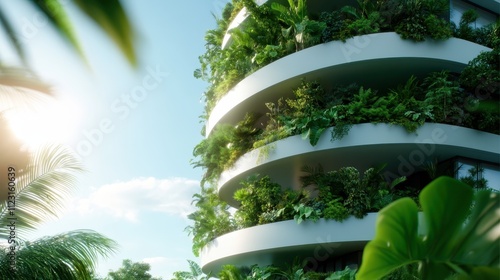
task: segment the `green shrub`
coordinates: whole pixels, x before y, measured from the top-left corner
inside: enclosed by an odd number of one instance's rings
[[[193,221],[193,225],[186,227],[186,231],[193,236],[193,243],[192,250],[195,256],[199,256],[201,249],[218,236],[236,230],[236,225],[230,214],[228,205],[219,199],[217,192],[214,188],[206,188],[202,187],[201,193],[193,195],[196,211],[190,214],[188,218]]]
[[[305,193],[288,190],[282,190],[281,185],[275,183],[267,176],[260,178],[253,176],[242,182],[243,187],[235,192],[234,198],[240,203],[240,207],[236,212],[235,217],[237,222],[240,227],[244,228],[267,223],[292,219],[295,213],[294,206],[306,197]]]

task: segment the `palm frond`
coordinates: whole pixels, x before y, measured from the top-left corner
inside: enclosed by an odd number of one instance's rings
[[[65,10],[59,0],[27,0],[30,2],[40,11],[47,16],[49,21],[65,40],[71,45],[84,61],[86,60],[82,49],[73,30],[73,27]]]
[[[135,33],[131,23],[121,4],[120,0],[108,0],[104,1],[98,0],[73,0],[79,9],[89,18],[98,25],[101,30],[105,32],[118,48],[132,66],[137,67],[138,61],[135,46]],[[61,0],[26,0],[38,11],[47,17],[48,21],[64,40],[68,42],[72,49],[87,63],[84,52],[78,39],[74,31],[73,25]],[[16,28],[0,8],[0,27],[4,30],[7,37],[12,44],[21,61],[26,62],[24,47],[16,36]]]
[[[134,47],[135,33],[125,12],[119,0],[108,0],[104,1],[100,0],[74,0],[81,10],[95,22],[110,37],[125,56],[131,65],[137,66],[137,59],[136,52]]]
[[[81,165],[74,155],[62,146],[48,146],[41,149],[33,155],[32,162],[16,182],[15,201],[15,208],[12,212],[7,201],[0,203],[0,224],[7,224],[9,216],[17,218],[16,223],[18,234],[22,235],[30,230],[35,229],[37,225],[49,218],[56,217],[63,206],[63,202],[76,187],[76,173],[83,170]],[[7,227],[0,227],[0,238],[7,238],[9,233]]]
[[[42,238],[32,242],[21,242],[18,244],[19,248],[16,254],[16,261],[15,266],[17,271],[15,275],[15,279],[76,279],[91,280],[99,257],[106,257],[115,252],[118,246],[116,242],[94,231],[88,230],[77,230],[57,235]],[[7,247],[0,247],[0,279],[7,279],[1,276],[12,275],[8,253],[10,249]]]
[[[52,95],[51,86],[46,83],[33,72],[31,70],[24,68],[15,67],[0,65],[0,86],[7,87],[11,87],[15,89],[27,89],[37,91],[45,94]],[[0,93],[1,95],[1,91],[7,90],[9,89],[1,88]],[[17,93],[14,97],[19,95]]]
[[[7,36],[7,37],[12,44],[17,54],[23,63],[24,64],[26,64],[26,58],[24,50],[19,41],[15,33],[14,29],[12,25],[5,14],[3,12],[1,8],[0,9],[0,25],[4,30]]]
[[[197,278],[198,277],[202,275],[203,273],[199,265],[195,262],[191,260],[187,260],[189,264],[189,266],[191,273],[192,276]]]

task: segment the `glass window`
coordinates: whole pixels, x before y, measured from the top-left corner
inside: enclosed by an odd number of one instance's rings
[[[459,24],[462,14],[466,11],[471,9],[476,11],[479,16],[478,20],[475,22],[473,27],[478,28],[495,22],[497,19],[496,15],[489,12],[483,9],[481,9],[476,6],[470,4],[463,1],[457,0],[452,0],[450,4],[450,20],[457,25]]]
[[[482,177],[487,180],[488,184],[487,184],[489,188],[495,189],[500,191],[500,167],[492,164],[488,164],[485,163],[481,165],[483,168]]]
[[[482,162],[466,159],[460,159],[455,162],[455,178],[465,182],[476,187],[488,187],[500,191],[500,166],[494,164]]]

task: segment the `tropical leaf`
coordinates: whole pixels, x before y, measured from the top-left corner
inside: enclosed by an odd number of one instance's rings
[[[47,16],[49,21],[65,40],[67,40],[70,44],[81,57],[85,60],[85,56],[81,47],[73,30],[73,27],[65,10],[59,0],[27,0],[30,2],[40,11]]]
[[[108,0],[104,1],[100,0],[74,0],[79,7],[84,12],[110,37],[132,65],[137,67],[137,58],[134,46],[134,39],[135,41],[134,31],[130,22],[119,0]]]
[[[378,213],[375,238],[367,244],[364,251],[362,265],[357,275],[357,279],[379,279],[398,268],[413,263],[419,263],[421,279],[445,279],[452,275],[457,275],[458,279],[498,279],[500,275],[500,216],[498,210],[500,206],[500,198],[498,194],[487,191],[482,191],[474,195],[471,187],[449,177],[440,177],[429,184],[420,194],[420,200],[423,212],[421,221],[416,204],[408,198],[401,199],[389,205]],[[472,205],[474,211],[469,216],[469,210]]]
[[[9,67],[0,64],[0,85],[3,86],[0,90],[0,95],[13,99],[20,96],[19,94],[15,94],[11,96],[8,96],[13,90],[18,89],[26,89],[38,91],[37,92],[51,95],[52,93],[51,86],[46,83],[39,78],[36,74],[27,68]],[[7,92],[8,91],[7,95],[3,94]]]
[[[4,30],[7,36],[7,37],[11,43],[13,45],[14,49],[20,58],[24,65],[25,63],[26,65],[26,56],[23,48],[20,42],[15,33],[15,31],[13,27],[7,17],[3,12],[1,8],[0,9],[0,25]]]
[[[0,204],[0,224],[5,225],[9,223],[9,218],[16,217],[16,228],[19,235],[25,234],[49,218],[56,217],[63,206],[63,202],[67,199],[71,191],[75,189],[76,185],[76,173],[82,171],[82,167],[79,161],[66,149],[61,146],[47,146],[34,154],[30,165],[17,180],[16,184],[15,199],[15,210],[8,206],[8,201],[2,201]],[[9,229],[6,227],[0,227],[0,239],[7,239],[9,235]]]
[[[48,280],[69,279],[73,279],[92,280],[91,276],[96,267],[97,261],[99,256],[107,257],[117,249],[117,244],[112,240],[100,234],[90,230],[78,230],[52,236],[45,237],[32,242],[18,242],[17,246],[15,267],[17,272],[13,275],[9,256],[10,248],[5,246],[0,246],[0,279],[44,279]]]
[[[135,33],[128,17],[119,0],[108,0],[104,1],[96,0],[73,0],[81,11],[104,31],[120,50],[132,66],[137,67],[138,61],[135,46]],[[64,40],[68,42],[74,51],[87,63],[85,55],[74,29],[63,2],[59,0],[26,0],[38,11],[47,17],[48,21]],[[17,36],[15,27],[9,20],[0,8],[0,25],[9,40],[13,45],[14,49],[25,65],[26,59],[24,46]]]

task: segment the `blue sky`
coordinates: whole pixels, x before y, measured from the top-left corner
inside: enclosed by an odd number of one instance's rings
[[[198,66],[198,56],[204,52],[204,33],[215,26],[212,13],[219,15],[227,0],[187,0],[179,1],[149,0],[145,1],[131,0],[124,1],[125,7],[137,30],[140,68],[133,71],[110,41],[73,7],[70,0],[61,0],[67,7],[91,69],[85,65],[39,16],[25,1],[0,0],[1,5],[21,29],[30,63],[37,73],[53,85],[59,101],[70,105],[62,119],[72,120],[63,128],[54,128],[65,132],[64,142],[81,156],[87,172],[80,176],[80,189],[66,204],[66,210],[58,219],[46,223],[29,238],[36,238],[76,229],[93,229],[120,243],[120,251],[109,259],[100,261],[99,272],[102,277],[110,270],[116,270],[124,259],[150,262],[153,275],[169,279],[173,271],[187,269],[186,259],[196,259],[191,252],[191,242],[184,229],[189,223],[185,216],[192,210],[190,204],[192,194],[198,190],[202,170],[191,168],[192,149],[201,139],[199,117],[203,112],[202,94],[207,85],[193,77],[193,72]],[[4,37],[0,39],[0,52],[3,62],[18,63]]]

